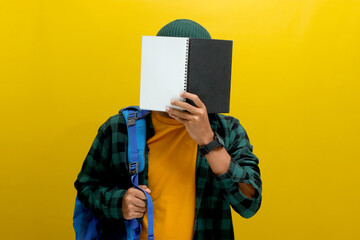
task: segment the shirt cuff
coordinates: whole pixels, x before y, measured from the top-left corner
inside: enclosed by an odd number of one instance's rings
[[[109,209],[108,209],[110,213],[111,217],[118,220],[123,218],[122,209],[122,204],[123,198],[126,192],[126,190],[122,189],[117,189],[113,194],[111,199],[111,203]]]
[[[240,182],[244,182],[248,176],[242,167],[232,158],[231,159],[230,164],[228,169],[227,172],[221,175],[215,176],[215,178],[219,181],[225,182],[229,182],[229,181],[238,183]]]
[[[226,173],[217,176],[214,174],[216,180],[220,185],[222,189],[229,193],[233,193],[237,192],[238,193],[240,198],[243,199],[250,199],[241,192],[240,188],[238,183],[250,183],[249,178],[249,176],[243,168],[232,158],[231,159],[228,171]]]

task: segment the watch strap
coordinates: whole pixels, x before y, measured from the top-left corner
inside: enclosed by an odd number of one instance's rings
[[[199,148],[200,153],[204,156],[213,150],[218,147],[223,146],[223,144],[221,140],[220,141],[219,136],[215,131],[214,136],[215,134],[214,140],[213,140],[209,143],[208,144],[203,146]]]

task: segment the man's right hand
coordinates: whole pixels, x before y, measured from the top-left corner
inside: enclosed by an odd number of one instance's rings
[[[135,218],[140,218],[144,216],[146,209],[146,198],[145,194],[141,191],[133,187],[127,190],[123,198],[122,205],[122,211],[124,219],[129,220]],[[145,185],[139,185],[139,187],[149,194],[151,193],[151,190]]]

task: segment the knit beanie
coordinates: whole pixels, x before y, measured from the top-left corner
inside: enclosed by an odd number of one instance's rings
[[[157,34],[157,36],[181,37],[200,38],[211,39],[211,37],[208,31],[203,27],[199,24],[191,20],[187,19],[177,19],[167,24],[163,27],[160,30]]]

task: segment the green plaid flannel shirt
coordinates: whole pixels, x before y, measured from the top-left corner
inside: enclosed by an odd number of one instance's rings
[[[196,207],[193,239],[219,240],[234,239],[233,227],[230,206],[244,218],[250,218],[257,212],[260,207],[262,199],[262,182],[260,177],[259,160],[252,152],[253,148],[245,130],[236,118],[219,114],[208,114],[212,129],[218,133],[224,141],[226,149],[232,158],[228,171],[224,175],[217,176],[213,174],[206,159],[198,151],[196,167]],[[124,116],[120,113],[111,117],[101,125],[90,149],[85,159],[81,170],[74,185],[77,190],[79,200],[92,211],[94,215],[103,221],[103,235],[110,235],[112,231],[118,231],[123,228],[122,202],[125,192],[132,187],[127,159],[127,129]],[[243,195],[239,187],[239,182],[252,184],[256,190],[254,197],[250,199]],[[148,185],[148,157],[149,149],[146,144],[145,151],[145,170],[139,174],[139,184]],[[146,136],[147,140],[155,134],[150,115],[145,116],[147,128]]]

